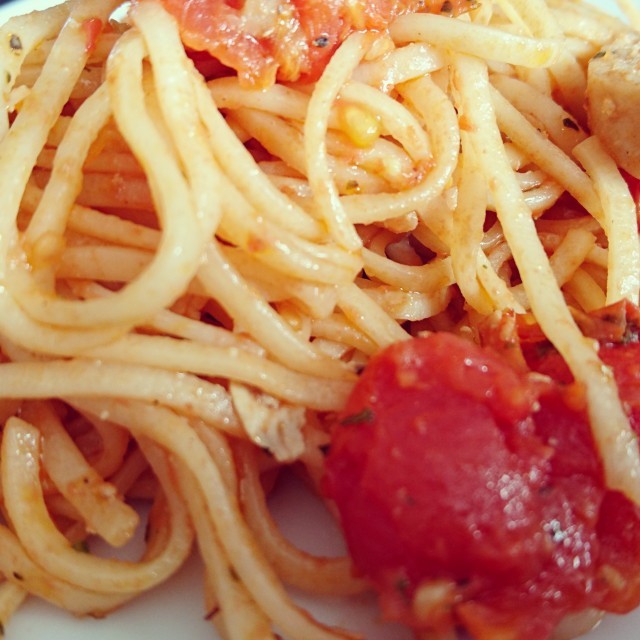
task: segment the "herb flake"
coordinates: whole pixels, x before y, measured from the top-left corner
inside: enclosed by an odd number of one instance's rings
[[[373,411],[370,407],[365,407],[359,412],[355,414],[350,415],[344,418],[340,423],[345,426],[364,423],[371,423],[375,420],[375,415]]]
[[[21,51],[23,47],[22,42],[20,38],[17,34],[11,34],[9,38],[9,45],[12,50],[16,52]]]
[[[86,540],[82,540],[75,542],[72,546],[73,549],[78,552],[83,553],[89,553],[89,548],[88,544]]]
[[[579,131],[579,126],[570,118],[564,118],[563,121],[563,125],[568,128],[575,130],[575,131]]]

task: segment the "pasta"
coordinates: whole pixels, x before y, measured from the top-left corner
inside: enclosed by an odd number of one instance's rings
[[[316,78],[283,78],[271,67],[256,81],[184,45],[173,1],[72,0],[49,9],[13,18],[0,28],[0,72],[3,108],[0,117],[0,376],[2,523],[0,527],[0,622],[4,626],[29,594],[80,615],[105,615],[173,576],[196,545],[205,567],[203,607],[221,638],[345,639],[358,636],[315,620],[293,602],[285,586],[344,597],[369,589],[367,581],[353,575],[350,558],[317,558],[286,541],[268,513],[268,489],[279,472],[294,468],[319,492],[331,427],[371,355],[423,332],[453,332],[479,342],[482,323],[514,313],[537,323],[585,391],[587,411],[607,486],[640,505],[640,453],[614,378],[574,318],[610,304],[640,301],[640,267],[636,202],[604,139],[591,133],[584,105],[588,61],[614,38],[633,29],[578,0],[458,2],[451,18],[442,2],[430,12],[400,11],[388,28],[355,29],[339,42]],[[94,554],[98,537],[114,548],[127,545],[140,523],[136,500],[151,503],[144,553],[136,562]],[[272,4],[246,1],[242,20],[265,18]],[[570,197],[575,214],[558,216]],[[635,28],[638,10],[623,2]],[[580,624],[568,622],[570,636],[582,632]]]

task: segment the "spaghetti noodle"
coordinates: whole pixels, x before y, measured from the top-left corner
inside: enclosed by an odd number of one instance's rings
[[[237,62],[227,43],[205,46],[174,1],[72,0],[50,9],[11,19],[0,29],[0,73],[3,107],[0,124],[0,413],[4,424],[1,455],[3,522],[0,528],[0,620],[4,623],[29,593],[79,614],[105,614],[170,577],[184,562],[195,539],[206,568],[205,604],[221,638],[349,638],[352,634],[315,621],[290,601],[284,583],[319,593],[351,594],[367,588],[366,581],[353,577],[349,558],[316,558],[292,547],[275,528],[266,508],[265,488],[279,469],[294,465],[317,488],[333,417],[343,406],[368,359],[385,347],[425,332],[450,331],[478,340],[481,322],[512,311],[535,322],[561,355],[585,393],[588,415],[607,485],[640,505],[640,453],[613,377],[573,316],[624,300],[638,304],[640,276],[636,205],[603,137],[591,136],[584,104],[589,60],[629,26],[580,2],[499,0],[431,4],[401,3],[392,12],[330,32],[331,54],[288,67],[282,51],[253,70],[250,58],[238,62],[240,74],[223,65]],[[127,544],[140,519],[129,503],[139,497],[152,502],[145,553],[137,563],[78,552],[97,535],[115,547]],[[238,36],[265,49],[265,20],[280,20],[276,2],[245,2]]]

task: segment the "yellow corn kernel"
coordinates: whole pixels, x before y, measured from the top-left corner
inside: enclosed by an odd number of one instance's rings
[[[355,145],[361,148],[366,148],[371,146],[379,137],[381,133],[381,126],[378,118],[368,110],[358,105],[347,103],[342,103],[338,105],[338,117],[341,129]]]

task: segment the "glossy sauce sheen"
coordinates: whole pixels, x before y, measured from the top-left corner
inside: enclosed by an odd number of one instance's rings
[[[518,370],[497,354],[450,334],[434,334],[390,347],[369,362],[334,432],[326,467],[325,488],[338,507],[349,547],[358,570],[376,584],[385,615],[417,629],[463,627],[480,640],[544,640],[566,614],[592,607],[621,612],[639,605],[640,512],[621,495],[606,490],[579,394],[574,388]],[[606,359],[615,369],[624,401],[631,402],[635,428],[640,421],[640,345],[608,345]],[[533,363],[538,368],[554,374],[559,371],[553,352]]]

